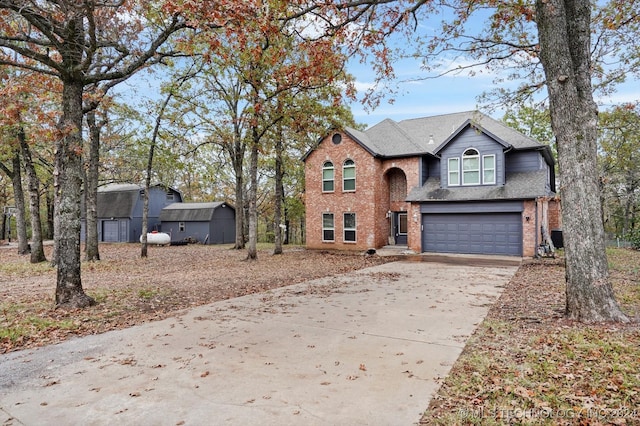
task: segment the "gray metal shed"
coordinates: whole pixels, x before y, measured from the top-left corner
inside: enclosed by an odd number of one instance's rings
[[[98,238],[100,242],[138,242],[142,232],[143,198],[144,187],[136,184],[109,184],[98,189],[97,198]],[[160,226],[159,215],[162,208],[170,204],[181,202],[182,197],[180,192],[165,185],[158,184],[150,187],[149,196],[148,231],[158,230]],[[86,220],[83,212],[81,235],[83,242],[86,235]]]
[[[171,242],[197,242],[205,244],[219,244],[234,243],[236,235],[235,224],[235,208],[225,202],[210,202],[208,203],[174,203],[164,207],[160,213],[161,230],[171,236]]]

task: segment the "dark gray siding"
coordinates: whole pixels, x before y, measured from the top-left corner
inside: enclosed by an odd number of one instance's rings
[[[234,243],[236,235],[235,228],[235,212],[232,208],[226,207],[220,207],[215,209],[214,216],[210,228],[210,233],[209,244],[221,244]]]
[[[423,162],[426,162],[426,171],[423,171],[423,179],[422,184],[424,184],[428,177],[439,178],[441,171],[440,160],[435,158],[429,157],[424,157]]]
[[[159,217],[162,209],[172,203],[182,201],[180,194],[172,189],[163,188],[162,186],[155,186],[150,188],[149,197],[148,223],[147,232],[158,231],[162,228]],[[129,239],[130,242],[138,242],[142,232],[142,227],[143,203],[142,192],[138,190],[137,202],[134,210]]]
[[[210,244],[235,243],[235,209],[225,203],[180,203],[166,208],[159,214],[162,221],[162,231],[171,234],[171,242],[189,241]],[[181,224],[185,229],[181,231]]]
[[[428,252],[478,254],[503,255],[522,256],[522,227],[521,214],[517,213],[432,213],[423,215],[422,222],[423,228],[422,243],[423,251]]]
[[[539,151],[521,151],[517,152],[511,152],[506,155],[507,166],[506,167],[506,172],[509,173],[525,172],[536,171],[548,168],[542,156]]]
[[[441,202],[425,203],[421,204],[421,213],[467,213],[516,212],[521,213],[524,209],[524,205],[522,201],[502,201],[498,202],[490,201],[486,201],[482,202]]]
[[[440,177],[443,187],[448,187],[448,159],[454,157],[461,157],[466,149],[473,148],[479,152],[481,157],[484,155],[495,155],[496,161],[496,186],[504,185],[505,179],[505,160],[503,150],[503,146],[484,134],[476,131],[471,128],[468,128],[452,141],[441,151],[440,172]]]
[[[184,231],[180,231],[179,222],[162,222],[162,232],[170,234],[172,242],[183,241],[188,240],[186,239],[203,243],[210,233],[210,222],[196,222],[188,221],[184,223]]]

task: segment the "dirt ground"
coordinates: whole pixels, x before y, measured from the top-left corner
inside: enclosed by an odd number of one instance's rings
[[[96,306],[82,310],[72,311],[54,310],[56,277],[54,269],[47,264],[31,265],[28,256],[19,256],[14,249],[0,248],[0,331],[0,353],[58,342],[72,336],[100,333],[167,317],[187,308],[263,291],[329,275],[338,274],[390,261],[394,258],[364,255],[360,253],[341,253],[321,251],[308,251],[298,247],[286,248],[284,255],[272,255],[272,249],[259,250],[257,261],[246,261],[246,250],[234,250],[227,246],[188,245],[184,246],[150,247],[148,258],[141,260],[139,244],[101,244],[100,249],[101,262],[82,262],[82,280],[84,291],[98,302]],[[51,247],[45,249],[48,260],[51,255]]]

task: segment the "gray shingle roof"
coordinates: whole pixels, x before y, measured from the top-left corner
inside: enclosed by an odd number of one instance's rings
[[[543,170],[538,172],[510,173],[506,175],[506,184],[502,186],[459,186],[451,189],[441,188],[440,179],[436,178],[429,178],[423,186],[413,188],[407,196],[407,201],[419,202],[438,201],[467,201],[490,200],[510,200],[531,199],[539,197],[555,195],[550,191],[547,179],[547,172]]]
[[[209,221],[213,218],[214,210],[223,205],[233,208],[224,202],[210,202],[208,203],[173,203],[163,208],[159,217],[160,221],[168,222],[183,221]]]
[[[493,137],[506,147],[512,147],[516,149],[526,149],[543,146],[539,142],[478,111],[469,111],[457,113],[412,119],[396,122],[390,119],[386,119],[362,132],[348,127],[346,131],[374,155],[384,157],[408,156],[427,153],[437,154],[440,149],[446,145],[454,134],[470,124]]]
[[[122,218],[131,217],[139,195],[140,187],[136,185],[128,189],[102,188],[98,191],[97,197],[97,216],[101,218]]]

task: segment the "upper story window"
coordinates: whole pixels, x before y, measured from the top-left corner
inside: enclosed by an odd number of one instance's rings
[[[480,185],[480,157],[478,151],[474,149],[467,149],[462,156],[462,185]]]
[[[322,177],[322,192],[334,192],[334,167],[333,162],[327,161],[323,164]]]
[[[483,170],[483,184],[496,184],[496,174],[495,159],[495,155],[483,155],[483,162],[482,166]]]
[[[464,151],[461,157],[453,157],[447,159],[448,186],[471,185],[491,185],[496,184],[497,177],[496,166],[496,154],[481,155],[478,150],[471,148]]]
[[[449,177],[448,181],[450,186],[456,186],[460,185],[460,176],[459,165],[460,159],[456,157],[448,159],[448,171]]]
[[[355,163],[352,159],[347,159],[343,164],[343,191],[355,191],[356,187],[356,172]]]

